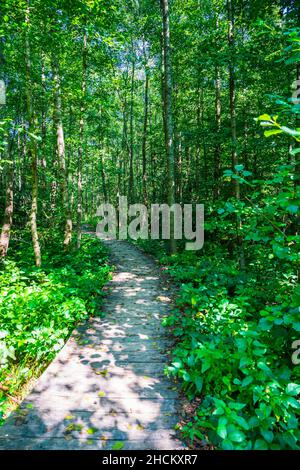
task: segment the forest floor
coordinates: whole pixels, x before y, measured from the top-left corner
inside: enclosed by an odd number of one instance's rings
[[[176,436],[175,426],[178,421],[178,389],[164,374],[170,340],[166,336],[166,329],[161,326],[161,319],[170,311],[170,299],[158,267],[154,261],[134,246],[124,241],[109,240],[105,242],[112,251],[112,261],[117,269],[108,287],[108,294],[103,306],[104,318],[93,318],[78,327],[64,347],[40,378],[28,396],[0,429],[0,449],[148,449],[181,449],[185,447]]]

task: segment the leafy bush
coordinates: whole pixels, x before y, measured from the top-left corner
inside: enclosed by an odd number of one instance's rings
[[[190,421],[183,429],[183,433],[190,441],[206,439],[217,448],[228,449],[300,449],[299,415],[300,411],[300,366],[291,363],[292,343],[300,337],[300,292],[297,273],[299,269],[299,236],[295,230],[295,221],[299,207],[299,189],[292,185],[293,164],[278,167],[277,175],[269,181],[247,182],[241,165],[237,177],[241,183],[256,188],[245,202],[237,202],[230,199],[209,210],[206,225],[207,240],[204,253],[182,253],[172,257],[166,257],[161,260],[167,262],[170,275],[178,282],[182,283],[174,312],[164,320],[165,326],[171,327],[176,340],[172,355],[172,363],[167,369],[168,374],[178,377],[188,398],[201,397],[201,403]],[[236,234],[227,230],[232,224],[232,214],[240,213],[243,221],[242,235],[247,267],[246,271],[239,271],[236,251],[226,253],[224,248]],[[215,238],[222,241],[223,246],[221,250],[213,243]],[[224,177],[233,176],[232,172],[227,171]]]
[[[190,284],[183,286],[177,302],[178,309],[163,322],[174,329],[174,334],[178,341],[173,351],[173,361],[167,372],[181,378],[183,387],[188,397],[192,398],[200,393],[205,397],[198,410],[194,421],[187,426],[184,431],[191,440],[195,436],[203,438],[204,429],[212,443],[225,449],[299,448],[300,432],[298,428],[298,416],[300,412],[300,404],[295,398],[300,392],[300,385],[294,383],[299,377],[299,367],[290,365],[290,347],[299,330],[299,315],[295,307],[296,299],[279,305],[270,305],[260,311],[257,319],[249,316],[248,306],[251,302],[251,297],[239,295],[231,299],[224,287],[215,288],[214,294],[204,286],[194,287]]]

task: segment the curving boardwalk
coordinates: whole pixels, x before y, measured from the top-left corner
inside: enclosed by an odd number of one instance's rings
[[[154,262],[129,243],[120,241],[106,241],[112,251],[116,272],[110,284],[111,290],[102,308],[106,313],[105,319],[93,318],[77,329],[62,350],[40,378],[35,387],[16,412],[12,414],[0,429],[0,449],[101,449],[105,450],[118,449],[183,449],[183,445],[175,436],[174,427],[177,421],[176,409],[177,397],[175,387],[163,374],[168,344],[164,330],[161,326],[161,319],[168,311],[168,300],[163,298],[158,269]]]

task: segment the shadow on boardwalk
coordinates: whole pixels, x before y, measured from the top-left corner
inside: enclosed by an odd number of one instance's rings
[[[161,294],[159,271],[155,263],[133,246],[122,241],[106,241],[112,251],[116,272],[110,284],[111,290],[103,306],[106,315],[105,319],[92,318],[86,324],[79,326],[65,346],[41,377],[31,393],[0,429],[0,449],[148,449],[183,449],[183,444],[176,438],[174,427],[177,421],[177,393],[173,385],[163,374],[169,342],[161,325],[161,319],[169,310],[168,299]]]

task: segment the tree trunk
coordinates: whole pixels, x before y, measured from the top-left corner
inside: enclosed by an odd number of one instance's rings
[[[79,135],[80,143],[78,151],[78,168],[77,191],[77,249],[79,249],[81,245],[81,235],[82,213],[82,164],[83,158],[84,126],[84,122],[86,86],[87,55],[87,36],[85,33],[83,37],[82,62],[82,77],[81,94],[82,92],[81,101],[80,116]]]
[[[131,85],[130,111],[130,135],[129,158],[129,177],[128,198],[130,203],[136,202],[135,201],[134,172],[133,166],[134,162],[134,131],[133,127],[134,121],[134,89],[135,67],[135,60],[133,57],[132,59]]]
[[[31,136],[35,134],[36,128],[35,121],[35,117],[33,109],[33,100],[32,91],[33,83],[31,79],[31,55],[29,34],[30,20],[29,12],[30,10],[30,1],[28,0],[25,21],[27,26],[26,30],[25,45],[25,55],[26,77],[26,100],[28,124],[28,151],[31,157],[32,177],[32,196],[30,216],[30,223],[33,247],[35,258],[35,263],[37,267],[41,267],[41,253],[37,228],[38,193],[38,180],[37,157],[37,148],[35,139]]]
[[[64,216],[64,239],[63,244],[66,251],[70,248],[72,237],[72,220],[69,205],[67,187],[67,173],[65,155],[65,147],[64,132],[62,118],[61,89],[59,69],[58,63],[56,58],[53,58],[53,65],[54,91],[54,111],[53,115],[55,123],[57,135],[57,152],[59,168],[59,172],[61,204]]]
[[[221,148],[220,138],[221,122],[221,84],[220,71],[218,66],[216,66],[215,71],[215,112],[216,132],[216,136],[215,134],[216,141],[214,157],[214,191],[213,196],[216,201],[220,196],[220,170]]]
[[[101,178],[103,194],[104,198],[104,202],[106,203],[108,202],[108,198],[106,181],[106,177],[104,167],[103,157],[101,153],[101,148],[100,150],[100,157],[99,162]]]
[[[167,197],[169,206],[175,203],[175,175],[174,152],[173,129],[172,98],[172,77],[171,58],[170,35],[169,12],[169,0],[161,0],[161,6],[163,26],[163,51],[164,73],[164,103],[163,103],[165,119],[165,134],[166,146],[167,168]],[[170,233],[169,250],[171,254],[176,253],[177,249],[176,241],[174,237],[174,233],[175,229],[174,224],[174,214],[171,212],[170,223]]]
[[[296,160],[297,162],[295,166],[295,189],[297,188],[300,183],[300,153],[299,153],[297,154],[296,155]],[[296,79],[297,81],[296,83],[297,91],[300,87],[300,65],[299,61],[296,65]],[[298,7],[297,22],[297,27],[300,28],[300,3]],[[300,126],[300,115],[299,111],[296,117],[296,126],[299,130]],[[296,142],[296,147],[300,149],[300,142]]]
[[[203,176],[205,191],[205,197],[207,198],[209,197],[208,178],[208,160],[207,156],[208,156],[206,141],[205,134],[205,130],[206,124],[205,126],[204,111],[204,90],[202,85],[201,89],[200,98],[201,121],[203,136],[202,143],[203,141],[203,159],[204,167]]]
[[[144,103],[144,121],[143,125],[142,148],[142,176],[143,196],[143,200],[146,207],[148,202],[147,185],[147,148],[146,150],[147,144],[147,138],[148,118],[148,114],[149,92],[149,73],[146,67],[145,74],[145,80]]]
[[[14,182],[14,165],[12,161],[8,165],[7,176],[6,193],[5,208],[2,227],[0,238],[0,258],[5,258],[9,246],[11,229],[13,216],[14,188],[13,184]],[[8,147],[8,156],[10,159],[11,153],[12,141],[10,140]]]
[[[236,175],[236,166],[238,165],[237,144],[236,112],[236,100],[235,77],[235,59],[234,55],[235,51],[234,26],[234,12],[232,2],[232,0],[227,0],[228,24],[228,41],[230,58],[229,56],[229,84],[230,106],[231,141],[232,149],[232,170]],[[236,228],[236,239],[240,269],[245,270],[245,261],[243,245],[243,241],[241,235],[242,223],[240,214],[237,211]],[[240,184],[238,179],[233,179],[234,187],[234,195],[236,200],[240,202]]]

